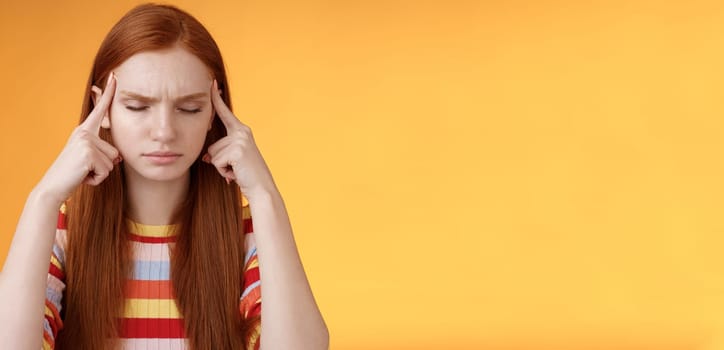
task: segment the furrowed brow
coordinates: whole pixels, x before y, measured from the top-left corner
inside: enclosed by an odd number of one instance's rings
[[[119,93],[127,97],[138,100],[142,102],[151,103],[159,102],[160,99],[152,97],[142,95],[134,92],[123,90]],[[208,97],[208,93],[203,92],[196,93],[185,95],[175,99],[174,102],[186,101],[191,100],[199,99]]]

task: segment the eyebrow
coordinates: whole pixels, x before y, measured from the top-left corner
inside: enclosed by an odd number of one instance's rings
[[[120,93],[128,97],[139,100],[139,101],[144,102],[150,103],[155,102],[159,102],[160,99],[153,97],[146,96],[133,92],[122,90]],[[207,97],[209,93],[203,92],[194,93],[182,96],[175,99],[174,102],[191,100],[203,98]]]

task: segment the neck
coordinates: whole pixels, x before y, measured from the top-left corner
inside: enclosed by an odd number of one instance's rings
[[[129,218],[138,223],[149,225],[167,225],[172,224],[173,214],[178,207],[186,198],[188,191],[190,176],[188,172],[180,178],[167,181],[158,181],[146,179],[139,174],[131,170],[126,172],[126,179],[127,199],[129,202]]]

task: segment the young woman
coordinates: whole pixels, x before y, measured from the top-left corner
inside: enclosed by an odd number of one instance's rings
[[[98,51],[91,72],[79,124],[55,162],[31,192],[24,207],[0,279],[0,344],[7,349],[260,349],[328,349],[329,334],[313,296],[298,253],[284,203],[248,127],[232,113],[229,88],[220,49],[205,28],[191,15],[170,5],[143,4],[129,11],[109,32]]]

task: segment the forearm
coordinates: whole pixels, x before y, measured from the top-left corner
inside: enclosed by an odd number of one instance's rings
[[[39,190],[34,189],[28,197],[21,215],[0,276],[0,323],[0,343],[5,348],[38,350],[42,344],[42,326],[48,269],[57,221],[58,210],[60,203],[56,203]]]
[[[288,215],[282,198],[278,191],[265,191],[263,194],[249,198],[250,207],[256,241],[261,283],[261,348],[265,350],[278,349],[328,349],[329,337],[327,328],[314,298],[297,249]]]

